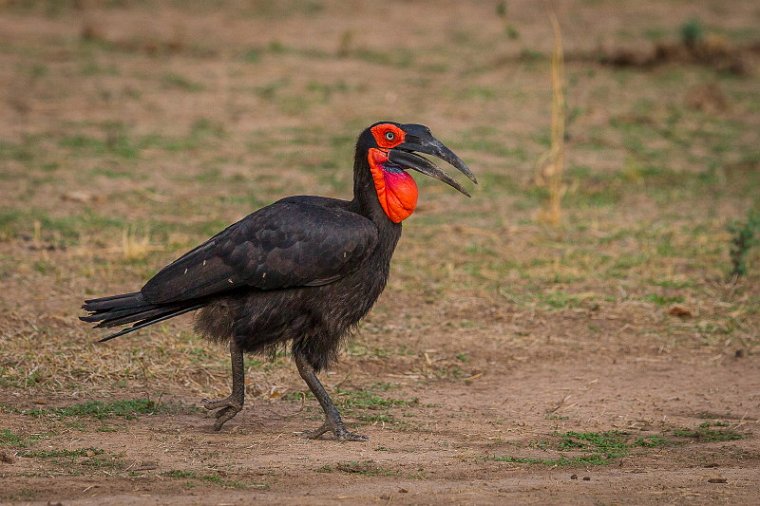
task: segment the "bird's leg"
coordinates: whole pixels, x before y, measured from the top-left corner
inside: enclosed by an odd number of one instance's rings
[[[236,416],[242,409],[244,402],[245,393],[243,353],[233,337],[230,341],[230,350],[232,366],[232,379],[233,383],[231,395],[226,398],[215,400],[203,399],[202,403],[205,408],[209,410],[219,409],[215,415],[217,419],[214,425],[214,430],[219,431],[226,422]]]
[[[367,441],[369,437],[354,433],[347,430],[342,420],[339,412],[316,375],[315,371],[302,354],[295,352],[295,360],[299,373],[319,402],[326,416],[324,424],[319,428],[313,431],[309,431],[305,432],[306,437],[313,439],[319,438],[328,431],[332,431],[337,439],[343,441]]]

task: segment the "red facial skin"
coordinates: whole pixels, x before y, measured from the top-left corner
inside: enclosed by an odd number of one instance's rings
[[[413,178],[403,171],[393,171],[385,169],[385,165],[388,161],[388,150],[404,142],[405,132],[393,124],[381,124],[373,127],[371,131],[379,148],[370,148],[368,152],[368,160],[379,201],[387,217],[394,223],[400,223],[414,212],[418,196],[417,186]]]

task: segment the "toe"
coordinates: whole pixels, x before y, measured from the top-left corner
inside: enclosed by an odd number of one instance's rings
[[[240,410],[232,407],[228,407],[221,410],[217,415],[217,420],[213,427],[217,431],[221,430],[222,426],[228,421],[237,415]]]
[[[336,434],[337,439],[341,441],[350,441],[365,442],[369,440],[370,437],[348,431],[340,435]]]
[[[226,406],[227,401],[226,399],[218,400],[203,399],[201,402],[204,408],[208,410],[218,409],[218,408]]]
[[[242,403],[231,397],[215,400],[203,399],[201,402],[204,407],[208,410],[213,410],[217,409],[219,410],[215,413],[216,421],[213,427],[215,431],[219,431],[227,421],[231,419],[242,410]]]
[[[228,406],[218,410],[215,414],[214,416],[218,419],[221,418],[227,414],[231,409],[232,408]]]
[[[304,431],[303,434],[306,438],[311,439],[319,439],[322,435],[331,430],[331,429],[326,423],[317,429],[309,431]]]

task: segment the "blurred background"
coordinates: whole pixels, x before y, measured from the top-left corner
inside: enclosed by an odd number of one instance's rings
[[[694,413],[758,417],[757,371],[760,319],[760,79],[760,5],[753,1],[523,1],[143,0],[0,0],[0,404],[7,428],[0,443],[15,449],[64,441],[72,428],[63,408],[92,399],[150,399],[146,406],[127,404],[127,413],[155,413],[162,394],[181,406],[150,423],[171,425],[172,415],[210,424],[188,406],[199,396],[227,395],[228,359],[224,351],[197,338],[187,317],[106,346],[92,345],[98,334],[76,321],[82,298],[134,290],[159,267],[237,219],[288,194],[317,194],[350,199],[354,142],[362,129],[378,120],[423,123],[467,162],[481,181],[468,200],[445,186],[422,179],[418,211],[405,223],[387,291],[347,348],[340,367],[327,379],[355,423],[413,433],[422,427],[456,447],[463,427],[483,436],[487,419],[555,434],[585,428],[605,432],[633,412],[661,437],[673,437],[673,429],[715,423]],[[80,444],[103,451],[62,461],[22,458],[14,465],[16,482],[0,499],[49,498],[31,468],[64,475],[79,463],[109,455],[112,475],[128,488],[134,469],[123,463],[150,453],[147,439],[120,451],[97,442],[101,418],[75,412]],[[302,388],[287,356],[268,361],[253,357],[247,361],[249,400],[268,409],[298,405]],[[239,421],[248,434],[296,429],[305,421],[273,419],[250,409]],[[472,457],[536,451],[533,433],[518,430]],[[466,394],[471,410],[450,418],[449,393],[475,389],[483,395]],[[757,444],[743,436],[746,426],[735,428],[737,445],[749,445],[758,464]],[[725,406],[701,395],[711,377]],[[570,402],[556,385],[586,385]],[[151,429],[121,420],[117,433]],[[647,396],[669,382],[677,391]],[[378,408],[359,399],[388,399]],[[318,406],[307,403],[307,414],[318,416]],[[608,411],[600,410],[597,399],[609,399]],[[678,394],[689,409],[671,401]]]

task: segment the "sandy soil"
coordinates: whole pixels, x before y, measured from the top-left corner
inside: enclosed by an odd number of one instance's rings
[[[422,407],[404,408],[405,429],[364,424],[360,430],[371,437],[367,444],[304,440],[297,432],[318,424],[319,411],[313,399],[301,413],[296,402],[256,400],[220,433],[210,432],[211,420],[200,414],[150,416],[119,425],[118,433],[71,430],[44,441],[42,447],[101,448],[120,457],[132,475],[109,477],[108,472],[59,477],[60,467],[21,457],[5,468],[5,495],[35,489],[36,500],[77,504],[102,504],[103,500],[126,504],[230,504],[260,502],[271,504],[354,503],[525,503],[680,504],[752,504],[759,487],[760,448],[754,436],[739,441],[685,444],[649,450],[642,448],[606,466],[576,466],[528,465],[494,461],[493,456],[552,457],[554,452],[530,446],[558,432],[616,430],[643,436],[681,427],[694,427],[707,420],[722,420],[742,434],[752,435],[760,414],[760,382],[755,361],[717,362],[708,358],[686,362],[677,359],[592,357],[582,360],[532,361],[511,367],[493,367],[490,373],[465,384],[446,381],[421,382],[412,379],[393,396],[415,395]],[[231,488],[207,487],[200,480],[166,477],[177,470],[202,474],[212,472],[231,484]],[[31,429],[21,416],[8,419],[11,428]],[[384,374],[376,379],[399,382],[398,374]]]

